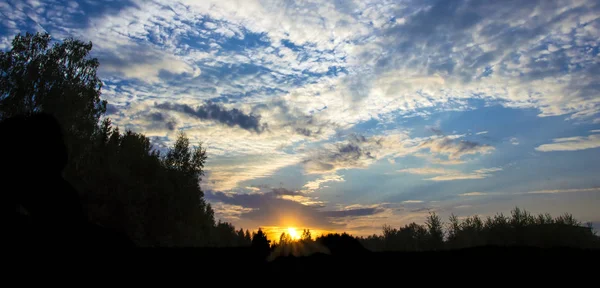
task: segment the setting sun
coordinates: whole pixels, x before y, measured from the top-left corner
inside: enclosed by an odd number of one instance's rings
[[[290,236],[292,240],[297,240],[301,237],[300,236],[296,230],[295,228],[291,227],[288,228],[288,233]]]

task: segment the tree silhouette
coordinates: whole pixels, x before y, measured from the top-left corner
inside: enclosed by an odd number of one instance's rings
[[[244,237],[244,241],[247,245],[251,245],[252,243],[252,238],[250,233],[249,230],[246,230]]]
[[[301,237],[301,241],[305,242],[308,241],[312,241],[312,238],[311,233],[309,229],[304,229],[302,234]]]
[[[443,248],[444,234],[443,228],[443,224],[440,217],[434,213],[430,213],[426,220],[426,223],[429,240],[428,249],[434,250],[438,250]]]
[[[281,236],[280,234],[279,245],[286,245],[292,242],[292,239],[290,235],[285,232],[282,232]]]
[[[260,227],[257,232],[253,233],[252,241],[251,245],[258,257],[259,257],[263,259],[268,256],[271,246],[271,242],[264,233]]]
[[[593,231],[591,225],[583,226],[570,214],[565,214],[554,218],[547,213],[534,216],[522,209],[517,207],[511,211],[511,216],[507,217],[502,214],[498,214],[493,217],[486,217],[484,221],[477,215],[466,217],[461,220],[455,215],[451,215],[444,231],[441,219],[432,212],[426,220],[426,227],[413,223],[406,225],[398,230],[387,225],[383,226],[382,235],[375,235],[359,238],[362,244],[372,250],[379,251],[410,251],[452,249],[493,245],[498,246],[508,246],[561,247],[600,248],[600,238]],[[448,235],[444,242],[444,234]]]
[[[271,241],[269,240],[262,230],[262,228],[259,228],[258,231],[253,234],[252,241],[252,247],[254,247],[258,249],[268,249],[270,246]]]
[[[88,57],[92,47],[92,42],[85,43],[69,37],[62,42],[51,44],[51,35],[38,33],[34,34],[27,33],[23,35],[19,34],[12,40],[12,48],[8,51],[0,53],[0,120],[16,115],[30,115],[36,112],[43,112],[48,113],[55,117],[64,130],[70,160],[64,172],[67,179],[72,181],[80,176],[76,170],[83,160],[83,155],[91,153],[87,144],[97,128],[98,119],[105,113],[107,102],[100,99],[102,83],[96,74],[99,63],[97,59]]]

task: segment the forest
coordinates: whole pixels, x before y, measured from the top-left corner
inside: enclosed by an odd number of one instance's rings
[[[436,251],[483,246],[518,246],[600,248],[600,239],[590,225],[584,225],[568,214],[555,217],[547,214],[533,215],[517,207],[507,216],[501,214],[485,218],[474,216],[461,219],[453,215],[446,222],[433,212],[424,224],[411,223],[401,227],[383,226],[381,234],[364,237],[355,237],[346,233],[312,236],[309,230],[304,230],[301,239],[294,240],[284,232],[279,239],[268,239],[262,230],[236,228],[230,223],[217,220],[211,204],[206,201],[199,183],[203,180],[206,158],[211,157],[202,143],[192,143],[182,131],[173,146],[163,151],[154,147],[150,139],[142,134],[131,131],[122,131],[106,117],[107,101],[102,99],[102,82],[96,73],[100,63],[89,55],[94,45],[71,38],[54,43],[50,35],[41,33],[16,35],[9,50],[0,52],[0,121],[20,115],[31,115],[41,112],[53,115],[61,125],[69,157],[62,176],[77,190],[89,221],[124,235],[139,247],[251,247],[265,256],[294,255],[358,253],[368,251]]]

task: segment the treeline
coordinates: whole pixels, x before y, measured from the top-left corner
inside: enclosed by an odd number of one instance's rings
[[[277,242],[263,238],[264,250],[269,251],[269,258],[273,259],[282,256],[306,256],[316,253],[320,253],[336,255],[353,254],[364,252],[405,251],[404,252],[453,250],[465,248],[488,246],[510,247],[512,246],[550,248],[564,247],[575,248],[596,249],[600,248],[600,238],[592,229],[591,224],[583,225],[570,214],[566,214],[556,217],[547,214],[533,215],[518,207],[511,211],[510,217],[499,213],[493,217],[482,218],[478,216],[470,216],[460,220],[456,215],[451,215],[448,222],[444,223],[440,217],[434,213],[430,213],[424,224],[411,223],[399,228],[393,228],[388,225],[383,225],[382,234],[363,237],[356,237],[346,233],[332,233],[312,238],[310,230],[304,230],[300,239],[292,239],[288,233],[283,232]]]
[[[592,229],[591,224],[583,225],[570,214],[565,214],[554,218],[549,214],[532,215],[528,212],[517,207],[511,211],[510,217],[500,214],[490,217],[469,216],[461,220],[455,215],[451,215],[448,222],[444,223],[439,216],[433,213],[428,216],[424,226],[413,222],[397,229],[386,225],[383,229],[382,234],[358,238],[363,246],[372,251],[423,251],[449,249],[457,249],[482,246],[529,246],[546,248],[557,247],[600,248],[600,239]]]

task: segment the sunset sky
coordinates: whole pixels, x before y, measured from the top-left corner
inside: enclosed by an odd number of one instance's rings
[[[357,235],[380,233],[383,224],[398,226],[414,221],[422,223],[430,210],[443,216],[492,215],[518,206],[535,213],[548,212],[556,216],[569,211],[579,220],[600,224],[600,6],[598,1],[505,0],[379,1],[372,0],[290,1],[162,0],[66,1],[9,0],[0,2],[0,49],[7,49],[18,32],[49,32],[56,41],[70,36],[94,43],[92,55],[100,60],[99,74],[104,83],[102,97],[109,102],[107,114],[119,127],[147,134],[159,148],[172,144],[180,129],[195,143],[204,142],[209,156],[201,185],[218,218],[248,229],[291,226],[319,231],[344,231]]]

